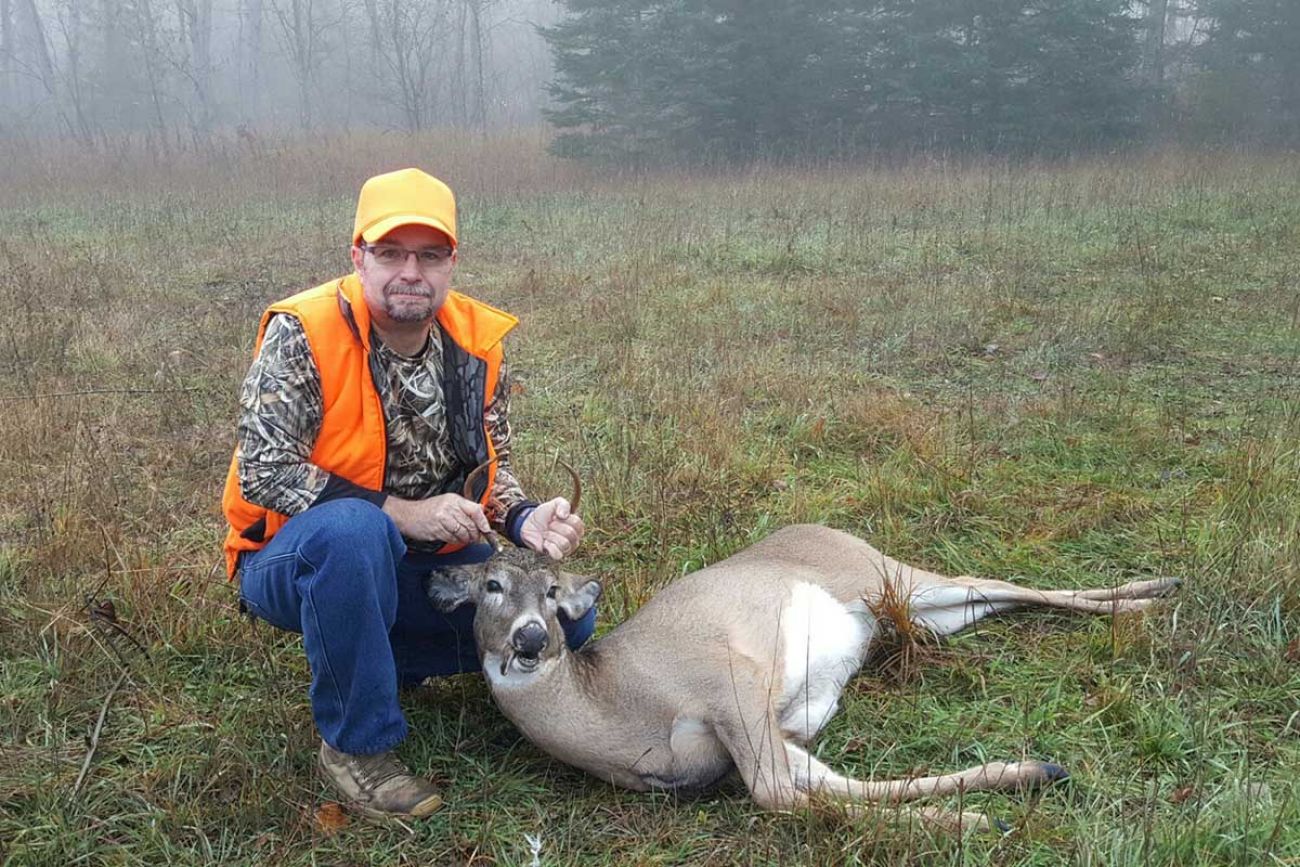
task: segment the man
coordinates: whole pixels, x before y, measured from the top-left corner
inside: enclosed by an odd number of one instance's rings
[[[493,529],[515,543],[560,559],[575,550],[585,529],[563,498],[539,504],[526,500],[509,464],[508,379],[501,342],[517,319],[449,289],[458,254],[454,195],[445,184],[420,170],[408,169],[370,178],[360,191],[350,251],[355,272],[273,304],[262,317],[254,361],[241,391],[238,441],[222,503],[230,527],[225,544],[228,573],[240,579],[241,607],[279,628],[300,632],[312,674],[310,698],[321,743],[320,769],[344,797],[371,815],[426,816],[442,803],[434,784],[411,773],[391,752],[408,732],[398,703],[398,686],[479,668],[472,632],[473,606],[444,615],[430,607],[420,582],[434,567],[484,561],[494,550],[482,537]],[[564,625],[568,642],[576,648],[592,634],[595,615]],[[473,501],[460,496],[469,473],[485,461]]]

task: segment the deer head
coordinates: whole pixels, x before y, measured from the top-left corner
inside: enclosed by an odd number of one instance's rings
[[[474,632],[482,664],[497,666],[503,677],[513,672],[527,677],[544,663],[561,655],[567,647],[558,617],[561,610],[570,621],[582,618],[602,595],[600,582],[564,570],[546,555],[522,548],[503,548],[498,542],[495,555],[482,563],[448,567],[433,572],[426,580],[425,591],[434,607],[447,612],[467,603],[475,605]],[[576,510],[581,496],[581,482],[574,469],[561,462],[575,482],[571,506]],[[486,463],[475,469],[466,480],[465,495],[468,499],[475,478],[488,467]]]

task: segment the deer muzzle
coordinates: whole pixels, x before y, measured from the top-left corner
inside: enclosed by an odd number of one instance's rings
[[[548,634],[544,625],[536,621],[530,621],[517,628],[511,637],[512,646],[517,653],[530,656],[535,656],[541,653],[546,647],[548,643]]]

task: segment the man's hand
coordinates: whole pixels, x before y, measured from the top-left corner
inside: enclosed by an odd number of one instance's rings
[[[413,540],[467,544],[475,541],[492,531],[480,504],[466,499],[456,494],[443,494],[431,498],[415,501],[389,496],[384,503],[383,510],[392,519],[403,536]]]
[[[532,550],[549,555],[554,560],[559,560],[571,553],[578,545],[585,531],[581,518],[575,513],[571,513],[569,502],[562,497],[538,505],[525,519],[519,531],[521,540]]]

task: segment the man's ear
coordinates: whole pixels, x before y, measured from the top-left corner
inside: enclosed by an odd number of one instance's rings
[[[571,573],[561,572],[559,578],[561,590],[557,605],[571,621],[579,620],[594,606],[602,594],[602,587],[599,581]]]
[[[474,582],[481,574],[481,566],[461,565],[443,567],[433,570],[425,580],[425,592],[434,608],[443,612],[449,612],[470,600]]]

